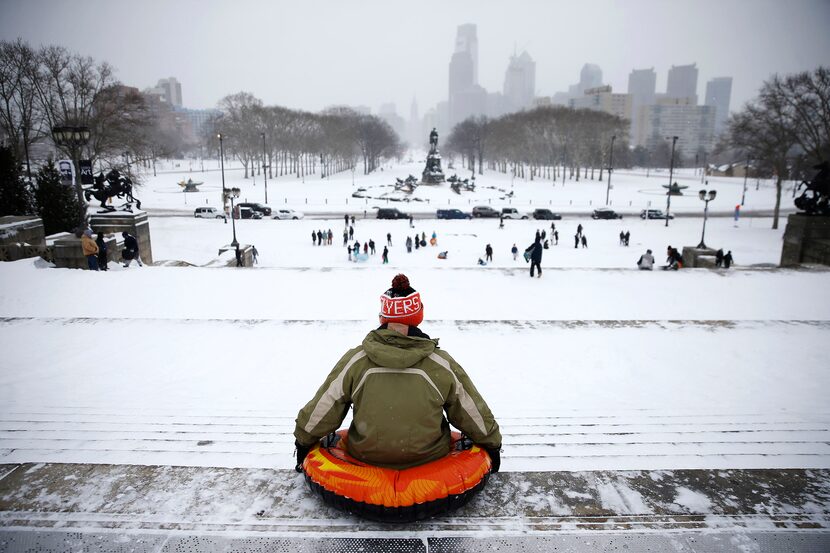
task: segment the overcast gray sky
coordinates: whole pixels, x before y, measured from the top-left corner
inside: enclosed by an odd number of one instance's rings
[[[222,96],[245,89],[268,103],[316,111],[332,104],[368,105],[376,112],[381,102],[396,102],[399,114],[408,118],[410,101],[416,96],[421,113],[447,97],[449,63],[457,25],[470,22],[478,25],[480,84],[490,91],[501,90],[508,59],[515,48],[526,49],[537,63],[536,94],[549,96],[577,81],[580,67],[587,62],[600,64],[605,82],[624,93],[631,68],[656,68],[658,91],[665,91],[666,73],[672,64],[698,63],[699,72],[698,93],[702,98],[708,78],[733,76],[732,110],[750,98],[770,74],[808,70],[830,62],[830,0],[711,0],[423,1],[199,0],[0,0],[0,39],[24,38],[33,45],[58,44],[113,64],[122,83],[143,88],[154,85],[160,77],[175,76],[182,84],[184,105],[195,108],[214,107]]]

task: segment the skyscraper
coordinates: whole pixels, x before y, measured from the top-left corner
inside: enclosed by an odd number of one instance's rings
[[[455,53],[461,52],[465,52],[469,53],[472,61],[472,84],[478,84],[478,55],[477,28],[475,24],[466,24],[458,26],[455,47]]]
[[[155,88],[162,91],[165,99],[171,106],[180,107],[182,106],[182,96],[181,85],[174,76],[167,79],[160,79]]]
[[[705,98],[705,106],[713,106],[716,108],[715,117],[715,132],[720,133],[724,128],[728,119],[731,95],[732,81],[732,77],[717,77],[707,82]]]
[[[535,94],[535,63],[525,50],[520,56],[512,55],[505,76],[503,92],[509,110],[513,111],[527,108],[532,105]]]
[[[653,68],[639,70],[633,69],[629,75],[628,84],[628,93],[631,97],[631,123],[630,128],[631,144],[636,146],[636,138],[638,135],[638,124],[640,120],[639,114],[642,107],[651,105],[655,102],[656,84],[656,73]]]
[[[697,90],[698,70],[695,63],[688,65],[676,66],[672,66],[668,73],[667,89],[666,96],[670,98],[695,98],[694,102],[697,103]]]
[[[596,88],[602,86],[602,70],[597,64],[585,64],[581,70],[580,74],[579,91],[580,94],[584,93],[586,89]]]

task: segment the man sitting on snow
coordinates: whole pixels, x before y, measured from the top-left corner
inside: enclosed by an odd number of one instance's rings
[[[448,353],[438,348],[438,339],[432,339],[418,328],[423,319],[423,307],[419,293],[412,288],[407,277],[400,273],[392,280],[392,287],[381,296],[380,327],[367,335],[360,346],[347,352],[335,366],[312,400],[301,409],[296,420],[295,434],[297,453],[296,471],[302,472],[302,462],[312,447],[321,439],[337,429],[353,404],[353,419],[348,431],[347,449],[350,455],[368,464],[395,469],[405,469],[442,458],[450,452],[450,423],[489,453],[494,473],[499,469],[502,437],[493,415],[465,372]]]

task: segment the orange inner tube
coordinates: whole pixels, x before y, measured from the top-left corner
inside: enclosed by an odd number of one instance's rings
[[[312,481],[333,494],[361,503],[386,507],[409,507],[463,494],[477,486],[490,471],[491,461],[486,451],[475,445],[465,450],[455,450],[455,444],[460,438],[460,433],[452,432],[452,448],[448,455],[435,461],[407,469],[397,470],[368,465],[350,456],[346,450],[347,430],[339,430],[338,434],[341,438],[335,446],[323,449],[319,444],[310,451],[303,463],[304,472]]]

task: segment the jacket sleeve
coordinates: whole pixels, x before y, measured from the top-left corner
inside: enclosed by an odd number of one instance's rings
[[[351,404],[352,377],[350,377],[349,370],[355,362],[366,356],[362,348],[357,348],[350,351],[337,363],[315,395],[298,413],[294,435],[297,441],[304,446],[311,446],[318,440],[337,429],[345,417]]]
[[[477,444],[489,448],[497,448],[501,446],[502,440],[499,427],[487,404],[481,396],[464,370],[454,359],[445,352],[436,355],[447,362],[445,366],[452,374],[452,381],[450,390],[444,406],[449,422],[468,436]]]

